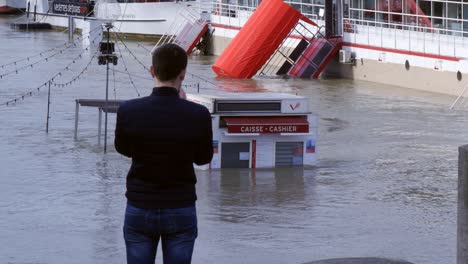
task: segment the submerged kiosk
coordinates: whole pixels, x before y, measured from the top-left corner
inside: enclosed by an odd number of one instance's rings
[[[309,101],[307,97],[276,93],[225,93],[218,95],[187,94],[187,99],[203,105],[208,108],[212,116],[213,134],[213,144],[214,154],[211,164],[199,167],[203,169],[232,168],[271,168],[283,166],[302,166],[315,165],[317,161],[317,155],[315,150],[317,135],[317,117],[309,110]]]

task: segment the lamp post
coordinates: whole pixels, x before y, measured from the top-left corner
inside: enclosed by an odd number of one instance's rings
[[[107,32],[107,38],[106,42],[100,42],[100,51],[101,53],[98,58],[98,65],[106,65],[106,84],[105,99],[104,110],[105,114],[104,141],[104,153],[108,152],[107,151],[108,114],[109,106],[108,98],[109,78],[109,62],[117,66],[118,58],[114,53],[115,49],[114,43],[110,41],[110,29],[113,28],[112,22],[116,21],[121,14],[120,4],[115,0],[99,0],[95,6],[94,11],[95,15],[98,19],[103,21],[103,25]]]
[[[107,55],[106,64],[106,83],[105,102],[105,120],[104,139],[104,153],[108,152],[107,151],[107,135],[108,129],[107,131],[108,125],[108,97],[109,77],[109,58]],[[108,22],[105,26],[107,30],[107,48],[109,48],[110,40],[110,29],[112,28],[112,24]]]

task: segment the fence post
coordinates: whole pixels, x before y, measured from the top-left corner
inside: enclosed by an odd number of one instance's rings
[[[75,115],[75,120],[74,135],[74,139],[77,140],[78,130],[79,113],[79,107],[80,105],[78,100],[76,100]]]
[[[468,212],[467,214],[468,206],[468,145],[464,145],[459,147],[458,174],[458,201],[457,236],[457,264],[464,264],[468,263]]]
[[[46,133],[50,132],[49,131],[49,127],[50,113],[50,107],[51,101],[50,103],[51,91],[51,85],[52,81],[49,81],[48,84],[48,94],[47,109],[46,126]]]

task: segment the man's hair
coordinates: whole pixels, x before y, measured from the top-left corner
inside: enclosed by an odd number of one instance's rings
[[[184,49],[175,44],[166,44],[157,48],[154,52],[152,58],[152,65],[154,69],[154,73],[160,81],[170,81],[175,80],[178,75],[187,67],[187,55]]]

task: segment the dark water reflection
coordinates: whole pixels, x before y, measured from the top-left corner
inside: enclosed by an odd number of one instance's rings
[[[448,107],[454,98],[370,83],[338,80],[307,81],[290,79],[259,78],[245,81],[216,79],[210,67],[214,57],[192,57],[188,72],[202,76],[210,82],[200,82],[202,90],[221,93],[225,91],[282,92],[309,96],[312,110],[319,116],[318,166],[314,168],[262,170],[225,170],[197,172],[199,231],[193,263],[299,263],[326,258],[373,256],[377,257],[402,258],[415,263],[442,264],[455,262],[457,146],[466,143],[468,132],[466,128],[467,109],[449,111]],[[104,98],[104,68],[94,63],[84,78],[71,87],[54,87],[52,91],[51,130],[47,136],[44,131],[47,96],[43,91],[14,106],[0,108],[0,256],[0,263],[124,263],[125,250],[121,232],[125,200],[125,176],[130,162],[112,150],[106,155],[102,155],[102,146],[97,145],[97,110],[83,108],[80,113],[79,140],[73,141],[74,100],[78,98]],[[55,32],[12,32],[8,26],[13,17],[0,18],[0,64],[40,52],[67,41],[66,34]],[[78,45],[55,59],[19,74],[0,80],[0,103],[44,81],[69,63],[71,55],[79,53],[83,46]],[[116,73],[110,85],[111,98],[125,99],[135,97],[136,93],[127,76]],[[67,81],[83,68],[93,54],[85,54],[83,59],[72,66],[72,71],[64,73],[62,80]],[[132,73],[146,76],[147,72],[125,51],[123,57]],[[134,78],[135,83],[142,94],[149,94],[152,86],[150,79]],[[128,45],[144,63],[149,64],[148,52],[130,41]],[[187,84],[197,83],[200,79],[188,77]],[[114,117],[110,115],[110,129],[114,129]],[[116,69],[123,70],[121,63]]]

